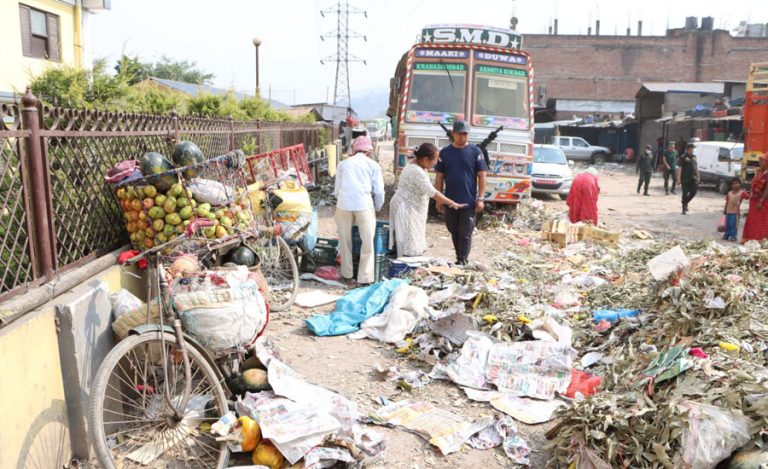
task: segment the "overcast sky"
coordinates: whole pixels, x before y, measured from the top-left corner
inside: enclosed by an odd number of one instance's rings
[[[112,0],[112,9],[92,17],[92,37],[95,57],[118,58],[123,50],[151,62],[164,54],[172,58],[197,61],[199,67],[216,75],[214,85],[252,93],[255,87],[255,54],[252,38],[257,35],[263,41],[259,50],[262,95],[266,95],[271,84],[273,98],[289,104],[298,103],[325,101],[327,92],[332,101],[335,72],[335,63],[320,64],[320,59],[336,53],[335,40],[320,41],[320,35],[336,29],[336,15],[321,16],[318,11],[336,6],[336,1],[321,0]],[[367,66],[360,63],[349,64],[352,96],[371,89],[386,89],[399,57],[410,47],[423,25],[433,23],[463,23],[507,27],[513,11],[519,19],[518,30],[524,34],[545,33],[554,18],[558,18],[560,34],[586,34],[588,26],[601,19],[601,34],[625,34],[629,25],[636,34],[637,20],[643,20],[643,34],[663,35],[666,27],[682,27],[686,16],[714,16],[715,28],[732,29],[742,20],[758,23],[768,23],[768,9],[764,0],[701,0],[697,1],[647,0],[642,1],[592,0],[351,0],[350,5],[367,11],[368,17],[352,14],[349,28],[367,36],[367,43],[361,39],[351,41],[350,52],[367,60]]]

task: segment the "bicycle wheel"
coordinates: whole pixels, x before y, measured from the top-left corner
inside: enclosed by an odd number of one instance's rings
[[[185,385],[185,368],[180,349],[174,335],[167,333],[153,332],[127,337],[109,353],[99,368],[90,394],[89,421],[95,452],[102,467],[106,469],[159,467],[168,468],[225,468],[230,454],[225,443],[215,441],[209,427],[228,411],[225,394],[220,382],[211,366],[201,353],[189,345],[185,345],[189,358],[192,376],[190,399],[181,417],[177,417],[166,399],[166,391],[175,406],[180,405]],[[167,378],[163,369],[161,333],[165,340]]]
[[[297,265],[290,248],[286,241],[281,237],[266,237],[258,239],[255,246],[250,246],[259,256],[261,269],[269,288],[269,307],[271,311],[282,311],[288,309],[294,303],[299,287],[299,274]]]

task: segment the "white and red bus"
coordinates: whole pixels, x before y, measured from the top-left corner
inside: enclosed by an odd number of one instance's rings
[[[395,138],[395,155],[394,168],[397,175],[412,156],[415,146],[427,142],[442,148],[451,143],[440,123],[449,130],[454,120],[465,120],[470,126],[470,143],[480,144],[495,130],[502,126],[495,139],[486,146],[489,162],[485,201],[499,203],[515,203],[530,196],[533,147],[533,99],[532,92],[533,68],[529,54],[521,50],[522,36],[516,31],[472,25],[432,25],[424,28],[417,43],[402,57],[391,83],[390,110]]]

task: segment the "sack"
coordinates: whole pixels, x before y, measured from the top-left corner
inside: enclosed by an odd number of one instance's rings
[[[112,184],[117,183],[133,175],[134,173],[139,171],[139,160],[125,160],[118,163],[113,167],[108,170],[104,178],[106,183]],[[138,176],[141,176],[140,171]]]
[[[722,215],[718,221],[717,226],[717,231],[722,233],[726,231],[726,215]]]
[[[109,296],[111,301],[113,317],[117,319],[133,310],[142,308],[144,304],[142,301],[126,289],[121,289],[121,290]]]
[[[223,277],[227,285],[221,288],[210,286],[206,289],[179,294],[173,297],[173,303],[180,316],[185,330],[196,338],[202,345],[215,351],[219,351],[242,347],[254,341],[265,329],[268,322],[268,309],[262,293],[259,288],[256,275],[251,275],[245,267],[235,271],[209,272],[209,275]]]

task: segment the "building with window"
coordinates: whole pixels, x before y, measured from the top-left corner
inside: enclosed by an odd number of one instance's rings
[[[111,0],[26,0],[22,1],[4,0],[0,2],[0,84],[0,101],[12,101],[14,94],[21,95],[32,77],[43,71],[46,67],[64,64],[75,67],[91,68],[92,62],[92,52],[90,46],[88,20],[91,14],[98,10],[109,9]]]

